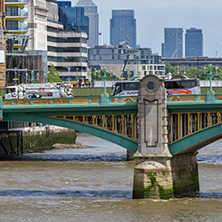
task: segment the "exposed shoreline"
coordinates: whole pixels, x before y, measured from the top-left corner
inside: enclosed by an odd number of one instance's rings
[[[77,142],[74,144],[63,144],[57,143],[52,145],[51,149],[73,149],[88,148],[95,148],[95,146],[83,145],[81,143]]]

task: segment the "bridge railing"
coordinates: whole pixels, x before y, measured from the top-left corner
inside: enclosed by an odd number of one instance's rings
[[[68,98],[33,98],[13,99],[4,99],[3,101],[3,105],[6,106],[18,106],[23,105],[21,106],[28,105],[69,105],[91,104],[103,104],[101,97],[72,97]],[[137,97],[127,96],[123,97],[109,97],[108,102],[109,104],[123,103],[133,103],[137,102]]]
[[[207,102],[208,100],[208,94],[192,94],[188,95],[168,95],[167,98],[167,102],[193,102],[191,101],[196,102],[205,102],[203,101]],[[213,100],[216,101],[222,101],[222,94],[214,94],[213,96]]]

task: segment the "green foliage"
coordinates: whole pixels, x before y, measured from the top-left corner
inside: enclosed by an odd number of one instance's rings
[[[49,65],[48,70],[48,82],[51,83],[55,82],[58,83],[63,81],[60,79],[58,70],[56,69],[54,65],[50,64],[52,65]]]
[[[102,71],[99,73],[96,71],[92,72],[92,82],[97,81],[102,81],[104,80],[103,75],[104,77],[104,70],[100,70]],[[111,80],[119,80],[119,79],[116,75],[112,74],[114,73],[106,72],[106,76],[107,76],[106,80],[110,81]]]
[[[196,68],[188,68],[190,69],[186,69],[186,76],[189,78],[197,78],[201,80],[205,80],[207,76],[205,75],[202,69]]]
[[[214,80],[214,76],[218,76],[217,80],[218,78],[218,80],[222,80],[222,71],[219,67],[217,71],[216,69],[216,66],[212,66],[211,69],[213,74],[212,77]],[[205,75],[207,80],[211,79],[210,78],[209,74],[207,73],[210,73],[210,65],[207,65],[206,68],[206,74],[203,75]]]
[[[200,68],[194,68],[196,67],[188,68],[184,69],[180,67],[176,67],[172,66],[168,63],[165,63],[166,70],[166,74],[170,73],[168,72],[172,73],[173,76],[178,75],[178,71],[180,75],[185,75],[189,78],[197,78],[201,80],[209,80],[210,78],[210,76],[204,73],[204,67]],[[217,73],[216,72],[216,67],[214,66],[212,66],[212,74],[213,72],[212,78],[214,79],[215,77],[213,76],[220,76],[216,79],[221,80],[222,80],[222,71],[219,67]],[[210,71],[210,67],[208,64],[206,67],[206,73],[209,73]]]

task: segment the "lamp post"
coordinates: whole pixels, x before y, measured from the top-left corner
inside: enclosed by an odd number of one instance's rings
[[[26,71],[26,83],[27,85],[28,77],[28,73]]]
[[[34,71],[32,69],[31,74],[31,79],[26,78],[28,79],[26,80],[29,80],[33,85],[33,83],[35,80],[39,81],[39,73],[36,74],[37,78],[38,79],[34,79]]]
[[[135,68],[133,68],[132,71],[132,78],[134,81],[136,77],[135,76]]]
[[[209,73],[205,72],[207,71],[206,67],[204,67],[204,74],[211,76],[210,77],[210,89],[207,93],[207,102],[214,102],[215,100],[215,93],[212,89],[212,75],[214,75],[215,73],[212,72],[212,64],[210,64],[210,68]],[[218,67],[216,67],[215,70],[216,70],[216,75],[218,71]]]
[[[69,67],[71,66],[67,67],[68,73],[68,81],[70,85],[70,73],[71,67]]]
[[[78,72],[79,68],[76,67],[76,75],[78,87],[79,87],[79,79]]]
[[[3,72],[3,78],[1,79],[0,80],[5,81],[6,80],[5,76],[5,72]]]
[[[108,103],[109,102],[108,97],[109,99],[109,96],[106,92],[106,81],[107,77],[106,72],[106,67],[104,67],[104,73],[103,77],[104,81],[104,92],[101,96],[101,103]],[[99,74],[100,72],[99,71],[101,70],[98,70]]]
[[[106,94],[106,78],[107,80],[106,71],[106,67],[104,67],[104,77],[103,75],[104,81],[104,97]]]
[[[0,80],[5,80],[5,72],[3,72],[3,78],[1,79]]]

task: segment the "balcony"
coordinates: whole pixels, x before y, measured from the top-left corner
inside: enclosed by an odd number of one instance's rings
[[[28,17],[28,12],[24,10],[19,10],[18,13],[14,14],[16,13],[11,14],[13,13],[7,13],[7,10],[6,13],[6,21],[17,21],[24,22]]]
[[[5,0],[5,7],[17,7],[22,9],[27,5],[28,1],[29,0]]]
[[[28,31],[28,26],[26,24],[20,23],[19,23],[17,27],[6,27],[7,29],[7,33],[10,34],[26,34]]]

